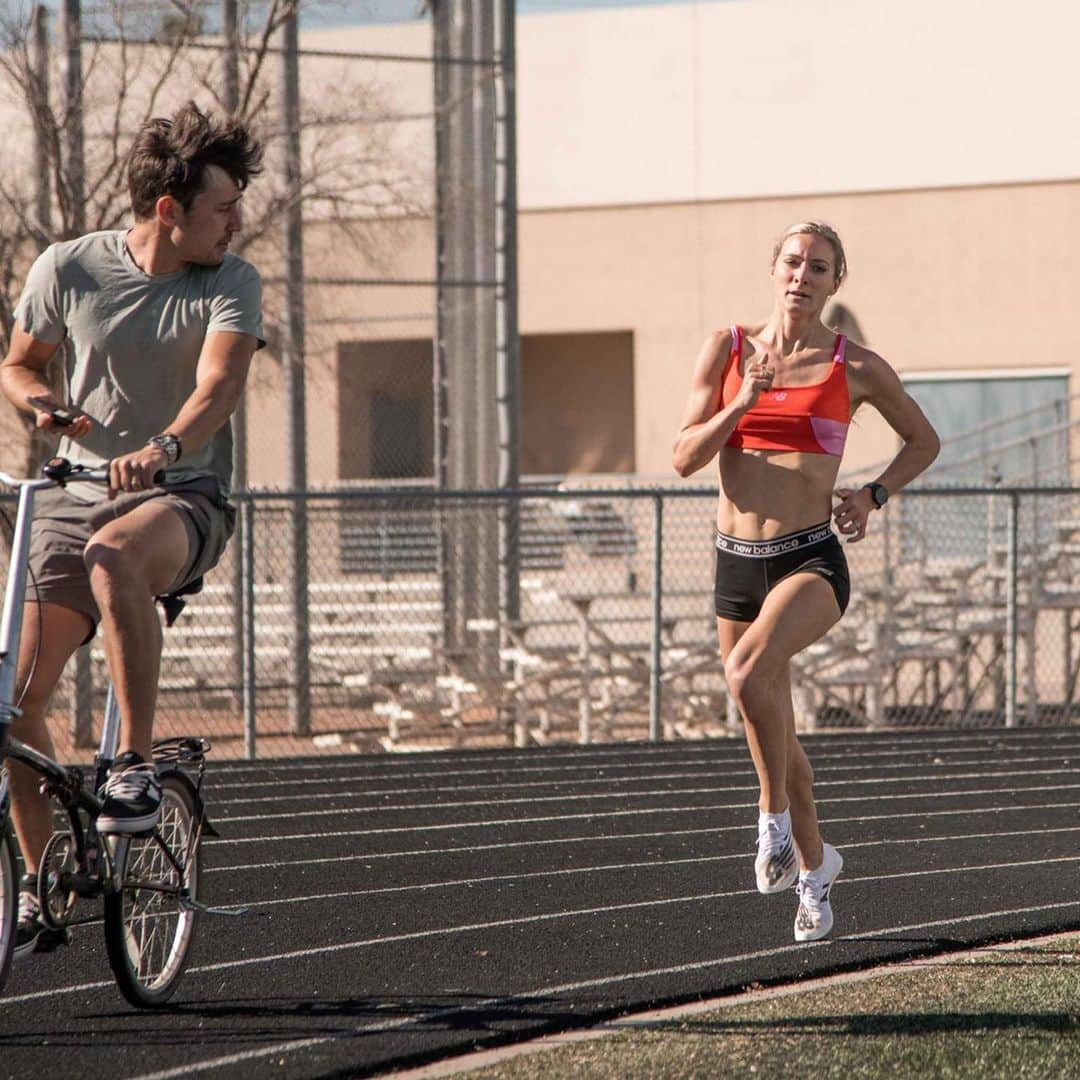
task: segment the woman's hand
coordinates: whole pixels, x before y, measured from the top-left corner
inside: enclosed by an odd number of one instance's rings
[[[734,403],[740,410],[748,410],[756,404],[762,392],[770,389],[776,372],[769,364],[769,355],[760,355],[749,361],[738,393]]]
[[[849,543],[857,542],[865,537],[868,518],[875,506],[871,493],[864,487],[856,490],[845,488],[836,489],[834,496],[841,501],[833,508],[833,517],[839,532],[845,536]]]

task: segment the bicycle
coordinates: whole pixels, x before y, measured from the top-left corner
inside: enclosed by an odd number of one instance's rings
[[[8,975],[14,947],[19,887],[11,826],[8,760],[18,761],[41,774],[43,788],[66,815],[68,828],[55,831],[43,850],[38,872],[38,894],[42,921],[54,931],[92,921],[73,918],[78,899],[102,900],[107,957],[121,993],[135,1007],[156,1007],[165,1004],[176,989],[190,953],[198,914],[215,910],[199,902],[201,837],[218,835],[208,821],[201,791],[208,741],[197,737],[163,739],[153,743],[153,757],[162,786],[162,822],[149,832],[129,835],[98,834],[95,822],[104,802],[99,795],[117,750],[120,713],[111,684],[91,781],[84,767],[63,765],[9,735],[10,723],[20,714],[16,697],[16,669],[27,580],[27,562],[34,495],[39,490],[73,480],[108,483],[108,469],[91,470],[56,457],[45,464],[42,479],[17,479],[0,472],[0,482],[19,491],[7,583],[0,622],[0,992]],[[171,626],[185,605],[183,597],[202,589],[199,578],[173,593],[155,598],[163,605],[166,626]]]

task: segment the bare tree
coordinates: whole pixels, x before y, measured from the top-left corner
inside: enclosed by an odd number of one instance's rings
[[[87,10],[82,22],[81,75],[74,93],[63,93],[66,57],[62,48],[50,47],[44,61],[35,47],[35,5],[28,0],[0,0],[0,115],[4,116],[8,161],[33,161],[35,148],[43,166],[33,169],[0,167],[0,348],[7,350],[17,298],[30,262],[50,243],[90,231],[123,227],[128,215],[124,162],[133,135],[147,118],[168,113],[189,97],[214,110],[224,110],[225,48],[208,23],[214,10],[201,0],[111,0]],[[303,158],[300,195],[308,215],[332,223],[365,266],[379,265],[388,221],[427,211],[428,182],[394,136],[394,92],[373,76],[362,77],[360,66],[343,59],[312,70],[303,105]],[[269,168],[245,200],[245,229],[237,253],[258,249],[257,261],[267,280],[266,317],[272,332],[281,303],[279,223],[291,197],[275,169],[284,135],[277,117],[276,35],[284,20],[307,5],[308,0],[267,0],[256,17],[244,4],[239,28],[237,113],[258,130],[266,142]],[[31,469],[47,451],[28,423],[5,405],[0,408],[0,461],[15,471]],[[69,132],[75,123],[83,133],[85,163],[71,161]]]

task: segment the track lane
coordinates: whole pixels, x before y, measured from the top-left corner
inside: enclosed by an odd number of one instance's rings
[[[126,1009],[107,976],[99,928],[85,927],[70,949],[17,968],[0,1011],[1,1072],[31,1076],[63,1045],[84,1045],[86,1076],[161,1073],[207,1061],[207,1075],[249,1076],[263,1064],[284,1076],[362,1075],[497,1040],[584,1023],[628,1009],[940,949],[1000,936],[1079,926],[1080,732],[1069,730],[930,738],[917,754],[907,741],[872,736],[807,739],[815,766],[824,831],[845,852],[845,871],[836,888],[837,938],[809,947],[791,942],[794,896],[760,897],[752,887],[754,806],[744,749],[726,743],[621,747],[445,754],[435,758],[334,760],[330,777],[313,778],[309,762],[218,766],[210,774],[212,809],[226,836],[207,846],[205,884],[214,903],[254,905],[244,920],[206,919],[176,1010],[150,1017]],[[323,822],[297,824],[292,802],[278,805],[284,818],[258,812],[291,777],[319,780],[303,788],[341,801]]]

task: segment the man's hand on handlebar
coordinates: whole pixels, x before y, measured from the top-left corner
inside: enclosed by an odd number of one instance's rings
[[[166,451],[156,446],[145,446],[137,451],[114,458],[109,464],[109,497],[113,498],[119,492],[139,492],[153,487],[163,479],[163,471],[168,462]]]

